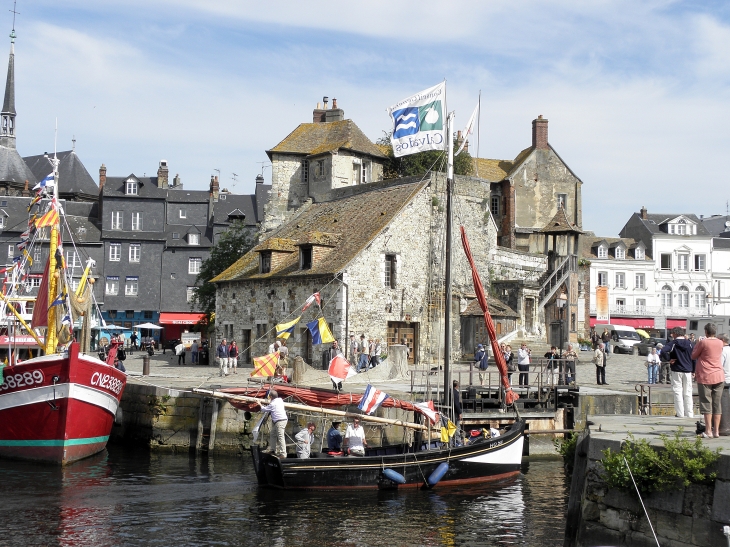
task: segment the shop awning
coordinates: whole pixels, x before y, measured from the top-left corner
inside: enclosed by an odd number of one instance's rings
[[[30,336],[16,336],[0,335],[0,349],[7,348],[9,345],[15,347],[15,346],[28,347],[37,347],[37,344],[34,338]],[[43,340],[42,336],[40,340]]]
[[[591,328],[597,324],[603,324],[624,325],[636,328],[654,328],[654,318],[638,318],[616,317],[612,317],[610,321],[597,321],[595,317],[591,317],[590,322]]]
[[[184,313],[182,312],[178,313],[164,312],[160,314],[159,323],[163,325],[193,325],[199,322],[205,318],[205,314],[199,313]]]

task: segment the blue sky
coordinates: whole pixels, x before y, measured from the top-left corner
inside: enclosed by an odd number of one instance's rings
[[[457,127],[465,124],[482,90],[480,157],[511,159],[530,143],[531,122],[539,113],[550,120],[548,140],[583,182],[584,229],[614,237],[633,212],[645,205],[649,211],[724,214],[730,195],[727,165],[730,131],[730,8],[727,2],[613,1],[538,1],[389,2],[374,0],[354,4],[313,1],[241,2],[217,0],[19,1],[16,25],[16,97],[19,152],[25,156],[52,150],[55,118],[59,127],[59,150],[69,149],[74,135],[78,154],[94,178],[103,162],[112,176],[155,174],[160,159],[167,159],[172,174],[179,173],[186,188],[203,189],[220,168],[222,183],[237,192],[250,192],[268,150],[302,122],[311,121],[311,109],[327,94],[374,140],[390,127],[386,107],[446,78],[449,107],[457,112]],[[9,33],[13,15],[8,11],[0,19]]]

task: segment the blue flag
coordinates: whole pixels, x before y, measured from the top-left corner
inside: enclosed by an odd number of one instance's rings
[[[324,317],[317,319],[306,324],[312,336],[312,345],[318,345],[324,343],[330,343],[335,340],[330,330]]]

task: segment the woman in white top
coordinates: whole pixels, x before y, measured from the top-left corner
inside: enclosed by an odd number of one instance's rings
[[[519,376],[519,386],[527,386],[529,382],[528,376],[530,361],[530,351],[525,343],[523,343],[518,351],[518,368],[521,373]]]
[[[648,355],[647,360],[648,380],[648,384],[658,384],[658,375],[660,364],[660,358],[655,347],[654,347]]]

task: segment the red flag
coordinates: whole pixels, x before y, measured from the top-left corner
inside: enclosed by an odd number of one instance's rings
[[[302,311],[306,311],[307,308],[316,300],[317,304],[321,307],[321,301],[320,294],[321,293],[317,292],[313,294],[306,300],[304,307],[303,306]]]
[[[341,355],[337,355],[331,360],[328,368],[328,372],[332,380],[336,383],[346,380],[348,378],[357,374],[355,370],[345,358]]]

